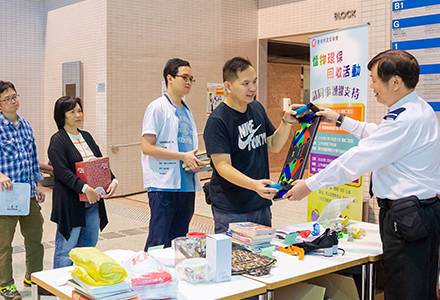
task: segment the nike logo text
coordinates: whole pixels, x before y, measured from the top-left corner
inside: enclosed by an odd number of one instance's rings
[[[242,150],[243,150],[247,147],[249,152],[251,149],[255,149],[265,144],[266,144],[266,134],[265,132],[255,136],[255,134],[261,126],[261,124],[255,129],[253,129],[254,125],[252,120],[249,121],[243,124],[238,127],[239,132],[238,147]]]

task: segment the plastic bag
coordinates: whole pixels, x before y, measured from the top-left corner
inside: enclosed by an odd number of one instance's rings
[[[131,288],[137,293],[137,298],[141,300],[164,299],[171,299],[177,298],[178,294],[178,280],[176,277],[172,277],[172,281],[163,283],[159,283],[148,285],[143,285]]]
[[[137,296],[140,300],[153,299],[163,299],[176,298],[178,293],[178,279],[172,276],[166,267],[160,262],[150,255],[142,251],[132,256],[131,258],[124,261],[123,266],[127,272],[131,287],[138,295]]]
[[[69,254],[70,258],[75,264],[77,267],[73,270],[72,274],[82,281],[90,285],[97,286],[104,286],[122,282],[127,276],[127,274],[123,267],[110,257],[106,255],[96,248],[94,247],[79,247],[71,250]]]
[[[126,271],[129,279],[130,279],[134,276],[138,275],[142,275],[145,271],[162,270],[166,270],[166,267],[152,256],[143,251],[139,251],[133,255],[128,259],[124,261],[122,265]]]
[[[172,276],[168,271],[162,270],[154,270],[152,271],[148,271],[140,275],[134,275],[131,279],[131,285],[133,288],[138,287],[157,284],[161,284],[165,283],[172,282]]]

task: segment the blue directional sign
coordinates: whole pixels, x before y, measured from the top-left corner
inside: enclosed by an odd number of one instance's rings
[[[433,39],[415,40],[398,42],[394,42],[392,43],[393,47],[391,48],[396,49],[403,50],[408,51],[406,50],[423,49],[436,48],[440,48],[440,38],[431,38]]]
[[[420,26],[432,25],[433,24],[438,24],[440,19],[440,13],[435,15],[421,16],[417,17],[393,20],[392,27],[393,29]]]
[[[422,1],[418,0],[414,0],[412,1],[409,0],[405,1],[397,1],[393,2],[393,5],[392,10],[394,11],[398,11],[407,9],[411,9],[423,7],[438,5],[440,4],[438,0],[426,0]]]
[[[432,106],[435,111],[440,111],[440,0],[401,0],[392,2],[392,16],[391,20],[392,24],[391,41],[391,48],[398,49],[407,51],[416,57],[419,62],[420,68],[420,78],[416,90],[418,94]]]

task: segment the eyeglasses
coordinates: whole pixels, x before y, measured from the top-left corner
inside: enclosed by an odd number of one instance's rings
[[[13,102],[19,101],[20,99],[20,95],[14,94],[16,95],[11,96],[13,97],[8,97],[3,100],[0,100],[0,102],[6,102],[7,104],[11,104]]]
[[[185,74],[186,75],[175,75],[175,77],[180,77],[186,82],[191,82],[193,84],[197,81],[194,79],[195,78],[191,76],[190,78],[190,76]]]

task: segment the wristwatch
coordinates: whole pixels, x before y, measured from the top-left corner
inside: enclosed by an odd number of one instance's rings
[[[337,126],[335,127],[339,127],[341,126],[343,121],[345,117],[345,115],[341,113],[338,118],[335,125]]]
[[[291,123],[285,120],[284,116],[282,119],[283,122],[289,126],[292,126],[294,123],[293,122]]]

